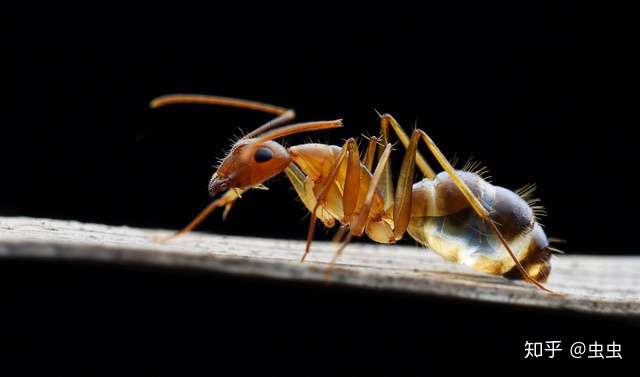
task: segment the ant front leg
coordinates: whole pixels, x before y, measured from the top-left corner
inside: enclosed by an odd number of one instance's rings
[[[358,210],[358,215],[352,212],[348,216],[350,227],[349,234],[343,242],[341,246],[337,249],[330,264],[329,273],[342,252],[354,235],[361,235],[369,222],[369,217],[373,203],[375,191],[379,184],[386,166],[387,166],[391,151],[391,144],[387,144],[383,152],[369,183],[362,205]],[[357,201],[359,196],[351,197],[344,195],[344,201],[351,200]],[[358,170],[358,179],[360,172]],[[350,174],[348,169],[347,174]]]
[[[307,236],[307,241],[304,253],[300,261],[303,262],[309,253],[315,230],[317,217],[317,212],[325,201],[331,189],[335,184],[336,178],[341,165],[346,158],[347,160],[347,170],[343,194],[344,219],[348,218],[347,214],[351,215],[355,209],[359,191],[359,179],[360,159],[357,143],[354,138],[350,138],[344,144],[328,175],[322,179],[317,189],[315,197],[315,204],[312,209]]]
[[[355,194],[347,195],[347,186],[350,180],[354,179],[354,176],[359,178],[360,170],[355,170],[355,162],[351,161],[349,163],[345,180],[345,194],[343,198],[345,210],[345,219],[348,219],[350,226],[349,232],[335,253],[326,274],[326,278],[328,278],[337,260],[354,235],[361,235],[367,227],[371,225],[370,218],[376,190],[379,186],[388,193],[393,193],[393,184],[383,178],[389,173],[389,160],[392,149],[391,143],[386,143],[370,181],[362,205],[355,211],[347,212],[348,200],[358,201],[359,190],[354,190]],[[385,223],[373,231],[381,232],[389,242],[394,242],[402,238],[410,222],[413,179],[417,149],[417,145],[420,139],[420,134],[414,132],[403,161],[395,193],[395,198],[391,199],[391,203],[385,202],[385,207],[393,206],[393,225],[391,226]],[[367,156],[372,155],[368,151]],[[356,202],[350,205],[355,206]],[[369,150],[371,150],[371,142]]]
[[[223,218],[224,220],[235,201],[241,197],[241,194],[247,191],[246,189],[230,189],[223,194],[222,196],[211,203],[204,209],[185,227],[181,230],[169,236],[161,236],[153,238],[157,242],[163,243],[186,234],[191,231],[200,224],[217,208],[224,207]]]

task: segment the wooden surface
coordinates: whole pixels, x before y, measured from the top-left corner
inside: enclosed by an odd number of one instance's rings
[[[552,260],[552,272],[547,286],[560,294],[552,295],[536,289],[529,284],[481,274],[462,266],[446,262],[432,252],[420,247],[396,246],[362,243],[349,245],[339,263],[339,267],[333,274],[327,289],[339,289],[344,285],[498,303],[640,318],[640,257],[560,255]],[[154,266],[169,266],[207,270],[211,272],[318,283],[324,283],[324,269],[335,247],[329,243],[315,242],[306,263],[298,263],[304,248],[302,241],[238,237],[196,233],[160,245],[150,239],[155,235],[169,232],[44,219],[0,217],[0,260],[8,258],[45,258]]]

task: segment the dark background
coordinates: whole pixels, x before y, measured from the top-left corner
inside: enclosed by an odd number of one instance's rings
[[[313,141],[340,144],[345,137],[377,133],[375,109],[394,114],[408,130],[415,124],[429,133],[448,156],[479,159],[489,167],[495,183],[513,189],[534,181],[550,215],[543,220],[549,235],[569,240],[562,248],[569,253],[604,254],[635,254],[637,200],[633,200],[637,161],[626,102],[627,26],[621,19],[624,12],[612,5],[568,2],[449,3],[402,9],[385,4],[347,7],[316,3],[283,6],[223,5],[213,2],[198,7],[151,4],[137,8],[65,7],[27,9],[5,14],[9,32],[3,55],[6,99],[2,105],[0,213],[6,216],[52,217],[118,225],[175,229],[187,223],[209,200],[206,188],[216,159],[223,156],[238,128],[248,131],[269,119],[265,114],[203,106],[180,106],[150,111],[148,101],[158,95],[180,92],[213,94],[245,98],[295,108],[301,121],[344,118],[346,129],[290,138],[289,143]],[[17,308],[48,311],[39,299],[45,286],[61,298],[62,307],[100,291],[107,314],[129,309],[170,320],[187,321],[192,310],[211,314],[212,349],[224,348],[232,336],[215,333],[220,306],[233,306],[234,314],[251,310],[257,319],[263,313],[245,301],[230,303],[235,292],[250,299],[268,295],[281,310],[267,317],[285,327],[284,316],[305,316],[313,323],[337,315],[320,329],[337,339],[296,337],[294,329],[283,329],[284,350],[300,352],[296,343],[313,343],[317,354],[338,343],[339,353],[365,357],[374,340],[344,342],[353,322],[338,322],[345,308],[363,321],[354,332],[362,336],[373,323],[383,329],[377,352],[443,359],[462,343],[480,350],[478,360],[496,353],[517,360],[524,338],[571,337],[589,327],[592,333],[629,334],[625,324],[604,325],[599,319],[504,309],[348,291],[335,297],[320,289],[191,277],[184,273],[110,270],[86,265],[88,273],[69,265],[36,266],[21,263],[3,265],[5,282]],[[217,233],[302,239],[306,231],[305,212],[285,178],[269,181],[270,192],[250,192],[240,201],[225,224],[215,215],[200,228]],[[460,311],[475,313],[492,331],[473,326],[458,327]],[[421,329],[405,339],[385,324],[406,318],[404,332]],[[210,290],[227,291],[222,302],[195,303]],[[306,299],[297,308],[298,297],[315,294],[323,308]],[[188,335],[177,331],[168,340],[190,343]],[[167,290],[172,309],[167,314],[161,304]],[[442,353],[434,352],[443,338],[449,340]],[[136,300],[137,294],[150,298],[150,306]],[[22,307],[24,295],[34,295],[30,305]],[[443,325],[435,336],[427,330],[434,325]],[[105,311],[88,311],[103,320]],[[368,317],[369,309],[386,314]],[[131,323],[121,333],[132,334]]]
[[[496,183],[513,189],[534,181],[550,215],[544,221],[548,234],[568,240],[568,253],[637,253],[632,242],[636,224],[623,219],[638,209],[638,201],[633,200],[635,172],[634,141],[628,121],[622,121],[625,53],[624,26],[616,20],[621,10],[605,5],[547,4],[472,4],[432,5],[419,9],[331,8],[312,3],[300,8],[210,5],[203,8],[94,9],[68,8],[16,17],[9,42],[10,103],[3,105],[4,145],[1,151],[5,166],[0,195],[0,208],[4,214],[64,218],[103,223],[172,228],[183,226],[209,200],[206,189],[216,158],[223,157],[234,134],[253,129],[269,118],[263,114],[200,106],[182,106],[151,111],[147,102],[157,95],[179,92],[205,93],[253,99],[295,108],[301,121],[345,118],[345,130],[325,131],[290,139],[290,143],[309,140],[340,144],[345,137],[377,133],[375,109],[394,114],[408,130],[416,124],[429,132],[448,156],[457,156],[462,163],[472,156],[488,166]],[[285,179],[276,179],[271,192],[253,192],[240,202],[226,225],[216,216],[202,230],[261,236],[302,238],[306,224],[299,220],[306,214]]]

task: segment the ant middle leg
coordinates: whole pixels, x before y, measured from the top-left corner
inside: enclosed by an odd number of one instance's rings
[[[336,178],[342,164],[345,159],[347,160],[347,172],[343,192],[343,206],[345,219],[348,212],[352,213],[355,209],[359,191],[359,175],[360,164],[358,147],[355,139],[350,138],[344,144],[338,157],[334,162],[329,174],[323,178],[316,190],[315,199],[315,204],[312,209],[310,219],[305,250],[301,260],[302,263],[309,253],[315,230],[317,217],[317,212],[324,203],[331,189],[335,184]]]

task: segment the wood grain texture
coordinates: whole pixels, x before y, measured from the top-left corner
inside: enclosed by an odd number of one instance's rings
[[[362,243],[349,245],[326,289],[339,289],[344,285],[374,289],[380,289],[487,302],[623,316],[640,319],[640,257],[561,255],[552,259],[552,273],[547,286],[559,294],[553,295],[537,290],[529,284],[481,274],[463,266],[446,262],[429,250],[420,247],[396,246]],[[162,244],[151,241],[154,235],[169,234],[168,231],[150,230],[45,219],[0,217],[0,260],[10,258],[43,258],[154,266],[166,266],[204,270],[219,273],[318,283],[323,283],[326,264],[333,254],[334,247],[331,243],[315,242],[306,263],[298,263],[305,245],[302,241],[241,237],[196,233]]]

